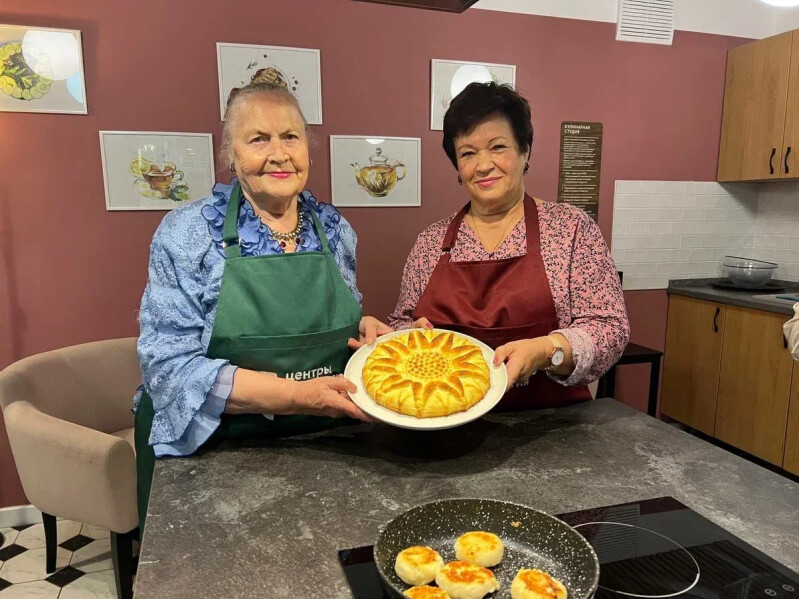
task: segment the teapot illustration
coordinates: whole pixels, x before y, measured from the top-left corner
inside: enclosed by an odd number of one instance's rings
[[[397,162],[389,164],[388,158],[382,155],[382,149],[377,147],[374,155],[369,158],[370,165],[362,167],[356,162],[351,165],[355,170],[355,177],[358,185],[373,197],[385,197],[407,173],[407,167],[401,163]]]

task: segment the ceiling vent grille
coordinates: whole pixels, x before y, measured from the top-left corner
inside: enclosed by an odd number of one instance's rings
[[[672,44],[674,28],[675,0],[619,0],[619,8],[616,40],[634,42],[668,45]]]

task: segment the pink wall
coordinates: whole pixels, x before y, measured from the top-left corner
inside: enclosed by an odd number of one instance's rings
[[[340,0],[294,0],[285,3],[244,0],[210,3],[181,0],[121,3],[98,0],[54,1],[4,0],[0,23],[82,29],[89,107],[89,116],[0,113],[0,249],[0,363],[0,367],[24,356],[70,344],[137,334],[135,314],[145,282],[149,242],[163,212],[106,212],[97,130],[209,131],[220,141],[215,41],[319,48],[322,52],[324,125],[313,128],[318,140],[309,187],[324,201],[330,196],[328,134],[357,134],[422,137],[423,204],[422,208],[343,210],[359,234],[359,281],[367,312],[384,317],[394,306],[403,261],[419,230],[457,209],[466,199],[440,146],[441,133],[428,131],[431,57],[517,64],[517,88],[531,100],[536,131],[528,190],[541,198],[554,199],[557,189],[559,125],[562,120],[601,120],[605,127],[600,224],[609,239],[614,179],[713,180],[716,168],[726,51],[741,40],[716,36],[678,32],[671,47],[614,42],[614,25],[474,10],[458,15]],[[634,340],[662,347],[665,315],[663,294],[652,304],[647,293],[629,294]],[[0,432],[0,506],[24,502],[4,435]],[[647,387],[621,379],[620,396],[633,405],[642,405]]]

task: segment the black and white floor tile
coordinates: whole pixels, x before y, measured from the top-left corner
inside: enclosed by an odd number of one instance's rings
[[[0,551],[0,599],[116,599],[116,591],[111,553],[109,532],[88,525],[66,520],[58,520],[57,525],[59,546],[57,551],[56,572],[48,576],[45,571],[45,545],[43,524],[0,529],[4,538]]]

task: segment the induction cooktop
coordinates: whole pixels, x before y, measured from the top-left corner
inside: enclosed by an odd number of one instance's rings
[[[590,542],[597,554],[600,564],[599,586],[595,594],[597,599],[632,597],[646,599],[658,599],[672,597],[706,599],[759,598],[766,599],[799,599],[799,575],[751,546],[671,497],[658,498],[562,514],[557,517],[574,527]],[[383,587],[373,560],[372,545],[339,551],[339,559],[355,599],[373,599],[394,598]]]

